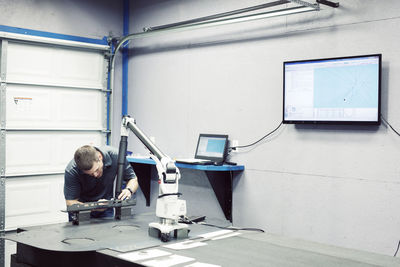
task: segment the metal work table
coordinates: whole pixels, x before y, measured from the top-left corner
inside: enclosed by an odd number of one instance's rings
[[[191,164],[175,163],[178,168],[198,170],[205,172],[210,183],[221,207],[224,213],[226,219],[232,222],[232,185],[234,176],[245,169],[243,165],[223,165],[219,166],[211,165],[201,165]],[[155,162],[150,158],[127,157],[127,161],[131,164],[135,172],[139,178],[138,181],[141,189],[146,199],[146,205],[150,206],[151,175],[151,169],[155,167]]]
[[[147,235],[148,222],[155,220],[154,214],[140,214],[128,219],[119,221],[111,220],[94,220],[75,226],[70,223],[66,223],[20,229],[21,233],[6,234],[7,239],[17,242],[17,253],[12,257],[11,267],[46,266],[94,266],[98,267],[127,266],[148,266],[153,263],[157,266],[167,266],[165,262],[175,257],[186,261],[173,265],[174,267],[191,266],[201,266],[200,263],[231,267],[240,266],[347,266],[400,266],[400,259],[392,257],[365,252],[341,248],[304,241],[286,238],[270,234],[250,231],[235,231],[228,233],[220,233],[224,230],[204,225],[190,225],[189,239],[164,243],[157,239]],[[131,258],[132,254],[141,255],[149,254],[155,250],[168,255],[149,258],[135,259]],[[165,245],[186,246],[186,249],[170,248]],[[210,237],[209,233],[218,231],[219,236]],[[218,225],[228,225],[228,221],[218,221]]]

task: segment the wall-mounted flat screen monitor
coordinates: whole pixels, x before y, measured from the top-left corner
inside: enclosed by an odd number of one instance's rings
[[[283,62],[283,85],[284,89],[283,108],[283,123],[340,124],[355,124],[380,125],[380,102],[381,80],[381,54],[368,55],[334,58],[318,59]]]

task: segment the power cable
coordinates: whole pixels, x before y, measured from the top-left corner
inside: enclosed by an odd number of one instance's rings
[[[265,232],[263,229],[257,228],[252,228],[244,227],[246,228],[230,227],[225,227],[212,224],[210,224],[202,222],[199,222],[195,224],[198,224],[213,227],[221,229],[231,230],[238,231],[240,230],[249,231]]]
[[[399,241],[396,251],[393,257],[397,257],[396,256],[399,250],[400,246],[400,241]]]
[[[252,146],[260,142],[264,139],[266,138],[275,132],[280,128],[283,123],[283,121],[281,121],[279,125],[273,130],[256,141],[250,144],[246,145],[237,146],[233,147],[230,147],[230,151],[232,150],[236,150],[238,148],[244,148]]]
[[[399,136],[400,136],[399,132],[391,126],[391,124],[384,118],[382,114],[381,115],[382,121],[388,126]]]

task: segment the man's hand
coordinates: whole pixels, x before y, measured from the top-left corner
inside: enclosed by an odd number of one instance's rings
[[[122,190],[118,197],[119,200],[123,200],[130,199],[132,195],[131,191],[128,189],[126,188]]]
[[[130,199],[132,196],[137,190],[139,185],[138,186],[138,181],[136,177],[134,178],[129,180],[125,187],[121,192],[118,197],[119,201],[120,200]]]
[[[91,211],[97,211],[101,212],[106,210],[108,208],[103,208],[105,209],[94,209]],[[107,199],[99,199],[97,202],[109,201]],[[99,203],[99,205],[104,205],[104,203]]]

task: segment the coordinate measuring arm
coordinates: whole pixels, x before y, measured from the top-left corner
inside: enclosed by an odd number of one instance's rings
[[[173,236],[179,238],[187,237],[189,227],[185,224],[178,223],[179,217],[186,215],[186,201],[177,198],[181,195],[178,191],[178,182],[180,178],[180,173],[173,160],[162,152],[137,126],[134,119],[127,116],[123,116],[121,124],[121,138],[119,147],[117,179],[116,186],[116,196],[121,192],[123,175],[126,161],[127,139],[129,134],[129,130],[133,132],[138,139],[142,142],[151,153],[150,157],[155,161],[158,174],[159,189],[159,193],[156,206],[156,216],[159,218],[159,222],[149,223],[149,235],[160,237],[162,241],[168,241]],[[120,218],[120,211],[117,207],[116,212],[116,218]]]

